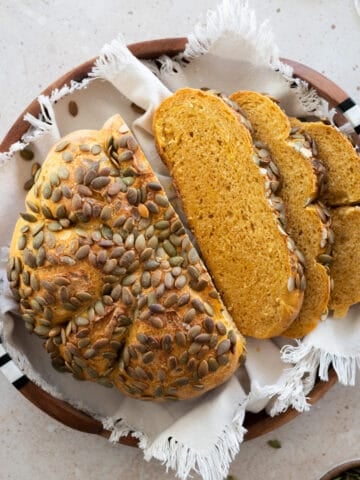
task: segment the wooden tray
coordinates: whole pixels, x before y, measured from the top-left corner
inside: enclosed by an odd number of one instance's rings
[[[53,418],[68,426],[77,430],[102,436],[109,437],[111,432],[105,430],[100,422],[65,402],[54,398],[30,381],[18,385],[19,391],[31,402]],[[342,115],[342,105],[348,100],[348,96],[341,88],[321,74],[299,63],[286,59],[282,60],[293,67],[295,75],[306,81],[317,90],[319,94],[329,102],[330,106],[338,108],[339,112],[337,119],[338,123],[344,123],[345,119]],[[141,59],[152,59],[164,54],[172,56],[184,50],[187,38],[171,38],[131,44],[129,48],[134,55]],[[248,431],[244,440],[251,439],[271,431],[286,423],[299,414],[296,410],[290,409],[285,413],[273,418],[267,416],[265,412],[254,414],[246,413],[245,426]],[[0,144],[0,152],[8,151],[11,145],[20,139],[30,126],[28,122],[23,120],[24,115],[28,112],[37,117],[41,111],[36,98],[24,111],[16,121]],[[94,58],[75,68],[57,80],[44,90],[43,94],[48,95],[56,88],[60,89],[64,84],[69,84],[71,80],[80,82],[87,77],[94,63]],[[318,381],[310,395],[309,402],[312,404],[316,402],[333,386],[337,379],[334,371],[330,369],[328,382]],[[137,446],[138,440],[130,435],[122,438],[118,441],[124,445]]]

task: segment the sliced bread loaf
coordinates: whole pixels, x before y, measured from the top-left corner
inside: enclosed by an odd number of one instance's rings
[[[329,307],[334,313],[334,317],[341,317],[345,316],[350,306],[356,303],[360,302],[360,231],[360,206],[346,206],[336,208],[331,210],[332,220],[332,227],[334,231],[335,239],[332,252],[333,260],[331,267],[331,273],[333,285]]]
[[[237,103],[253,126],[253,139],[256,144],[269,150],[279,170],[280,180],[279,194],[282,198],[286,206],[287,221],[286,230],[293,239],[305,258],[306,289],[302,308],[297,318],[283,334],[290,337],[301,337],[313,330],[328,306],[330,286],[330,280],[327,267],[320,263],[321,255],[328,254],[328,228],[330,221],[330,217],[321,204],[315,201],[321,191],[325,176],[324,166],[313,158],[312,146],[308,139],[296,132],[292,132],[288,117],[275,102],[268,97],[255,92],[241,91],[233,94],[230,98]]]
[[[327,125],[321,122],[302,122],[292,118],[291,123],[294,128],[298,128],[300,133],[308,134],[315,141],[318,157],[326,167],[328,177],[326,190],[321,196],[323,202],[332,207],[352,204],[360,202],[360,158],[352,144],[341,132],[331,125]]]
[[[321,198],[331,209],[335,242],[333,248],[333,260],[330,267],[330,274],[333,281],[329,308],[334,311],[335,315],[340,317],[345,316],[349,307],[360,300],[359,262],[357,260],[360,256],[360,212],[358,207],[354,208],[351,204],[360,202],[360,157],[351,143],[341,132],[331,125],[326,125],[321,122],[314,122],[304,123],[292,118],[290,123],[301,132],[311,136],[316,143],[319,158],[327,168],[328,174],[327,188]]]
[[[239,329],[244,334],[260,338],[266,338],[278,335],[289,326],[298,313],[302,302],[303,294],[296,279],[302,279],[302,265],[293,251],[293,243],[285,233],[279,221],[279,211],[282,212],[282,204],[270,189],[276,185],[275,165],[259,168],[262,152],[256,153],[248,130],[241,122],[239,115],[220,98],[211,93],[187,88],[178,91],[162,103],[154,115],[153,127],[156,144],[160,155],[170,170],[181,197],[183,208],[200,247],[201,252],[226,305]]]

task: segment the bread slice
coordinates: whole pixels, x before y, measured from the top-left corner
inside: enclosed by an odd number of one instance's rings
[[[360,206],[346,206],[336,208],[331,211],[332,219],[332,227],[335,236],[335,240],[332,251],[333,262],[331,265],[331,272],[333,284],[329,308],[334,311],[334,317],[341,317],[345,316],[350,306],[356,303],[360,302],[360,250],[359,246],[360,234]]]
[[[279,194],[282,198],[286,206],[287,221],[286,230],[293,239],[305,258],[306,287],[303,304],[299,315],[289,328],[283,334],[290,337],[302,337],[315,328],[322,315],[327,308],[330,291],[330,280],[327,267],[320,263],[321,255],[329,253],[328,230],[330,219],[328,214],[320,203],[315,201],[318,196],[325,178],[323,165],[314,159],[310,144],[305,137],[297,133],[292,134],[289,119],[276,103],[267,96],[255,92],[241,91],[233,94],[230,98],[238,104],[252,125],[254,141],[269,150],[279,170],[280,178],[280,185]]]
[[[296,119],[291,119],[292,125],[301,133],[311,136],[316,145],[319,158],[328,170],[327,188],[322,195],[322,199],[331,209],[335,242],[333,248],[333,260],[330,266],[330,273],[332,280],[332,288],[329,308],[334,310],[335,316],[341,317],[345,316],[349,307],[360,300],[359,264],[357,260],[360,256],[359,246],[360,230],[358,226],[360,219],[359,207],[352,207],[351,204],[360,202],[360,158],[349,140],[339,131],[335,127],[318,122],[301,122]]]
[[[76,379],[94,381],[107,387],[115,386],[126,395],[145,400],[189,399],[200,395],[226,381],[236,370],[245,350],[244,341],[218,295],[209,275],[143,153],[121,117],[117,115],[107,121],[101,131],[83,130],[70,133],[51,149],[26,199],[27,210],[17,222],[13,236],[7,273],[11,289],[18,300],[27,329],[42,337],[55,369],[72,372]]]
[[[321,196],[322,201],[329,206],[337,206],[353,204],[360,202],[360,157],[351,143],[341,132],[331,125],[327,125],[321,122],[302,122],[292,118],[291,123],[293,127],[298,128],[300,133],[307,134],[315,141],[318,157],[326,167],[328,176],[327,187]]]
[[[154,136],[160,156],[169,168],[179,192],[189,224],[195,235],[203,257],[224,300],[242,334],[260,338],[268,338],[279,334],[289,326],[298,313],[301,306],[303,294],[295,279],[301,275],[301,264],[293,251],[293,243],[288,237],[281,226],[277,209],[282,212],[282,204],[270,188],[276,184],[275,165],[259,168],[260,158],[253,146],[249,132],[240,121],[240,116],[220,98],[212,93],[186,88],[178,91],[162,103],[155,113],[153,123]]]

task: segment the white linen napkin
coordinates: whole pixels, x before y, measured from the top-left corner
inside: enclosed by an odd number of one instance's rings
[[[360,355],[359,312],[356,306],[345,320],[327,319],[313,333],[294,345],[283,339],[263,341],[248,339],[246,369],[251,389],[235,375],[223,386],[196,400],[160,404],[140,402],[123,396],[118,392],[87,382],[78,383],[71,377],[52,370],[40,340],[27,334],[21,322],[14,321],[15,302],[10,297],[4,272],[8,246],[17,216],[16,211],[23,209],[25,194],[23,184],[28,174],[17,152],[30,142],[37,161],[42,162],[50,145],[61,136],[77,128],[100,128],[105,119],[118,111],[129,124],[176,208],[175,193],[167,170],[157,155],[151,133],[152,115],[159,103],[176,89],[184,86],[216,88],[229,94],[242,88],[264,91],[278,98],[288,114],[298,116],[310,111],[321,116],[331,116],[326,103],[301,81],[291,78],[291,69],[281,63],[268,23],[256,26],[255,15],[244,0],[224,0],[216,10],[208,13],[206,22],[196,27],[183,54],[174,59],[162,57],[160,71],[153,62],[140,62],[131,55],[120,37],[104,47],[89,79],[81,83],[72,83],[46,97],[38,98],[43,112],[40,119],[26,116],[32,127],[28,133],[7,152],[0,153],[0,174],[3,185],[0,210],[0,325],[7,349],[15,361],[30,378],[53,395],[66,400],[98,418],[112,431],[111,440],[116,442],[120,436],[132,432],[139,440],[145,459],[156,458],[175,471],[179,478],[187,479],[193,470],[208,480],[220,480],[227,475],[231,461],[238,452],[244,435],[243,421],[246,409],[256,413],[265,407],[272,416],[292,406],[300,411],[308,410],[307,396],[316,381],[318,368],[321,379],[326,379],[329,366],[333,364],[340,381],[345,384],[353,384]],[[67,122],[64,95],[76,99],[81,111],[77,118]],[[147,111],[139,117],[131,110],[130,101]]]

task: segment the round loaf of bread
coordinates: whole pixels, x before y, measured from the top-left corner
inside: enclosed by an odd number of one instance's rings
[[[237,368],[244,352],[244,341],[224,307],[204,266],[143,153],[120,116],[115,116],[108,121],[100,131],[78,131],[68,135],[54,146],[36,177],[35,182],[26,199],[26,210],[16,224],[10,250],[8,277],[13,294],[20,304],[21,313],[27,329],[45,339],[45,346],[51,357],[53,366],[61,371],[70,371],[77,379],[94,381],[107,387],[115,386],[126,395],[145,400],[186,399],[198,396],[224,382]]]

